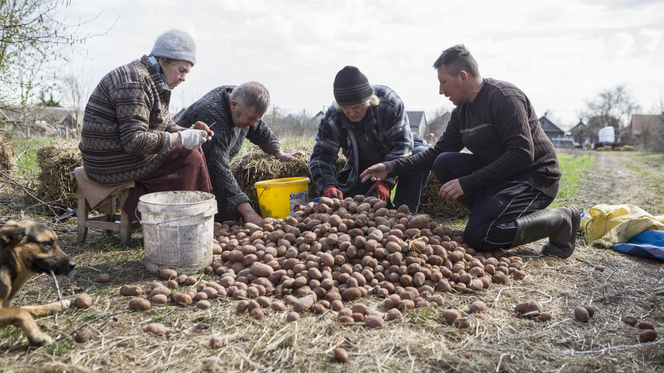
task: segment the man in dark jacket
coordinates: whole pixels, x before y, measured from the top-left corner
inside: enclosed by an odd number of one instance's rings
[[[242,192],[230,169],[230,162],[239,152],[245,138],[257,145],[265,152],[274,156],[282,162],[290,161],[299,156],[303,156],[305,152],[283,153],[279,141],[265,122],[261,119],[268,108],[270,99],[268,90],[261,84],[256,82],[249,82],[236,86],[229,85],[215,88],[174,118],[174,122],[186,124],[201,121],[207,124],[214,133],[210,141],[205,142],[203,147],[212,186],[218,206],[218,213],[215,217],[215,221],[233,220],[235,209],[243,215],[245,221],[260,225],[263,219],[253,209],[246,194]]]
[[[337,73],[334,83],[334,93],[335,101],[320,122],[309,166],[313,181],[317,183],[318,193],[324,196],[334,198],[352,197],[356,195],[374,195],[383,200],[389,201],[390,190],[397,182],[396,178],[383,179],[376,182],[361,182],[358,175],[368,167],[378,162],[389,161],[421,152],[429,148],[423,141],[411,133],[407,116],[403,103],[398,95],[389,87],[378,85],[371,86],[366,76],[353,66],[347,66]],[[429,170],[413,175],[407,175],[399,178],[394,200],[395,207],[406,204],[413,213],[417,211],[421,192],[428,180]],[[340,147],[347,160],[344,169],[336,174],[336,162]]]
[[[480,77],[476,61],[463,45],[457,45],[444,51],[434,64],[440,84],[440,93],[448,97],[456,107],[445,131],[432,149],[413,156],[371,166],[362,175],[363,180],[381,180],[387,177],[433,169],[442,186],[439,193],[444,199],[457,201],[472,210],[463,239],[475,250],[484,251],[513,247],[548,237],[550,241],[543,248],[543,254],[567,258],[574,252],[576,232],[580,222],[579,212],[574,207],[564,207],[545,210],[557,195],[561,173],[553,145],[543,131],[533,108],[525,94],[511,83]],[[459,153],[465,146],[473,154]]]

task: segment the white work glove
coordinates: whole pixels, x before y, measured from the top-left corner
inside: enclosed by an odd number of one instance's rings
[[[205,142],[206,142],[207,134],[205,130],[187,129],[189,130],[179,131],[181,138],[182,146],[187,149],[193,149],[200,146]]]

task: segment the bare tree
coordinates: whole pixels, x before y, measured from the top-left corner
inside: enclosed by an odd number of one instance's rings
[[[586,101],[588,110],[583,114],[588,120],[588,128],[594,132],[603,127],[612,126],[619,130],[625,127],[630,119],[633,112],[639,110],[639,106],[635,103],[624,85],[619,85],[611,89],[606,89],[599,94],[595,99]]]
[[[58,19],[58,8],[69,5],[69,0],[0,0],[0,107],[15,106],[23,106],[34,98],[34,88],[47,83],[51,74],[45,67],[56,61],[65,61],[61,53],[67,48],[74,48],[95,35],[84,34],[80,31],[80,27],[91,20],[82,23],[68,24],[66,19]]]
[[[80,134],[83,118],[83,114],[85,106],[90,95],[95,86],[91,73],[82,68],[75,70],[72,66],[69,73],[60,79],[61,99],[64,105],[70,112],[76,123],[76,136],[80,138]],[[66,129],[65,130],[68,138],[68,133]]]

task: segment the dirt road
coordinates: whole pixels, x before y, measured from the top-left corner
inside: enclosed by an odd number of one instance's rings
[[[567,152],[576,156],[589,155],[594,156],[596,160],[592,170],[587,173],[580,186],[578,196],[572,203],[577,207],[587,209],[597,204],[632,204],[640,207],[654,215],[664,215],[664,155],[639,152],[606,152],[573,150]]]

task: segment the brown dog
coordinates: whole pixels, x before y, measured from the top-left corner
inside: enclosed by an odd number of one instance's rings
[[[11,301],[19,290],[30,278],[39,273],[46,273],[50,275],[51,270],[57,275],[65,275],[70,273],[76,264],[59,248],[57,235],[50,229],[44,225],[36,222],[25,220],[18,223],[10,220],[0,229],[0,298],[2,302],[0,310],[0,327],[13,325],[21,328],[31,344],[36,345],[52,344],[52,339],[40,330],[34,321],[32,316],[40,316],[69,307],[70,301],[66,301],[44,305],[10,308]]]

